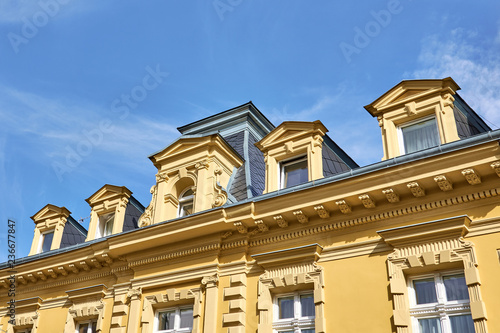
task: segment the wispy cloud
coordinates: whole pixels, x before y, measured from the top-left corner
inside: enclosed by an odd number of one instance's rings
[[[34,0],[2,0],[0,3],[0,24],[12,24],[23,23],[23,19],[32,20],[34,15],[44,15],[42,13],[52,16],[56,14],[61,16],[81,13],[86,12],[99,5],[98,2],[93,2],[77,0],[62,1],[60,2],[56,0],[51,1],[45,0],[40,1]]]
[[[500,29],[488,39],[474,31],[468,31],[461,29],[456,29],[451,32],[449,36],[432,35],[422,40],[422,46],[418,61],[418,69],[406,75],[416,78],[442,78],[450,76],[462,87],[460,94],[476,112],[480,114],[495,128],[500,127],[500,51]]]
[[[159,150],[175,139],[179,134],[174,126],[163,121],[153,120],[141,114],[135,114],[133,110],[123,120],[117,114],[98,106],[88,104],[84,101],[72,101],[61,99],[53,99],[7,87],[0,87],[0,122],[4,124],[4,135],[18,138],[17,141],[29,140],[29,152],[27,156],[38,161],[42,160],[46,163],[56,162],[64,165],[69,150],[90,149],[90,153],[81,154],[83,160],[104,159],[108,161],[115,161],[119,165],[125,160],[146,159],[148,154]],[[104,120],[108,125],[106,131],[100,131],[100,125]]]

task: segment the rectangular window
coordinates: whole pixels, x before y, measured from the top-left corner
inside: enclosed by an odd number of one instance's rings
[[[314,333],[315,313],[315,307],[313,294],[309,291],[297,292],[288,294],[278,295],[274,297],[274,303],[273,328],[274,332],[287,333],[287,332],[298,333]]]
[[[297,185],[308,182],[308,162],[306,156],[302,156],[291,160],[280,162],[280,173],[281,171],[280,180],[280,188],[285,188]]]
[[[470,312],[470,304],[468,290],[465,280],[464,274],[460,272],[440,272],[411,278],[409,283],[410,311],[412,318],[413,331],[420,333],[474,333],[474,327],[472,318]]]
[[[440,140],[436,121],[435,117],[428,118],[422,119],[418,121],[405,124],[400,127],[399,128],[400,150],[402,154],[406,154],[436,146],[440,144]]]
[[[97,331],[97,321],[95,320],[90,320],[86,321],[78,322],[76,328],[76,333],[96,333]]]
[[[39,246],[38,251],[38,253],[46,252],[50,250],[52,244],[54,233],[54,231],[50,231],[42,234],[41,233]]]
[[[192,305],[187,307],[176,307],[167,309],[163,309],[156,312],[155,319],[154,328],[154,332],[162,333],[191,332],[193,325],[193,309]]]
[[[115,216],[114,212],[109,214],[103,215],[99,217],[99,233],[97,238],[112,235],[113,231],[114,221]]]

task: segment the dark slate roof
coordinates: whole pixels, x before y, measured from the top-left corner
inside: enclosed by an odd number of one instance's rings
[[[69,216],[65,224],[61,241],[60,248],[68,247],[79,243],[83,243],[87,236],[87,230],[75,220],[73,217]]]
[[[491,131],[491,129],[477,113],[457,94],[455,96],[454,107],[453,109],[456,122],[457,129],[460,139],[464,139],[469,137],[475,135],[489,131]]]
[[[250,174],[251,183],[249,188],[253,196],[257,196],[262,194],[264,190],[265,184],[265,164],[264,157],[262,153],[254,144],[259,141],[249,132],[248,145],[248,158]]]
[[[125,215],[123,227],[123,231],[133,230],[138,228],[138,220],[146,208],[138,201],[132,196],[131,196],[128,203],[125,211]]]

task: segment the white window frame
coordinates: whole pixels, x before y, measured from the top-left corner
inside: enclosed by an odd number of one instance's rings
[[[404,146],[403,128],[408,127],[433,119],[435,120],[435,123],[438,137],[438,141],[441,142],[441,140],[437,120],[435,115],[432,115],[421,118],[402,124],[397,127],[398,142],[399,144],[400,154],[402,155],[406,154]]]
[[[114,211],[108,213],[99,215],[97,230],[97,237],[95,238],[99,238],[109,236],[113,234],[113,231],[116,215]],[[112,222],[111,230],[108,229],[107,226],[108,223],[105,221],[109,221],[109,216],[111,216],[112,214],[113,220],[113,224]]]
[[[183,207],[187,204],[191,203],[194,214],[194,198],[195,196],[193,187],[189,187],[180,193],[178,200],[178,206],[177,217],[182,217],[190,215],[188,214],[184,214],[184,212]],[[190,190],[192,190],[194,194],[184,197],[185,193],[189,191]]]
[[[426,274],[411,276],[408,280],[408,289],[412,330],[413,333],[419,333],[419,327],[418,320],[422,319],[439,318],[441,326],[441,333],[451,333],[451,324],[449,318],[450,316],[467,315],[471,315],[470,306],[470,297],[466,300],[462,300],[446,301],[446,292],[443,280],[443,276],[458,275],[464,275],[464,270],[452,270],[450,271],[439,271]],[[435,303],[417,304],[415,288],[413,282],[416,280],[428,279],[433,277],[436,290],[437,302]]]
[[[314,298],[314,290],[305,290],[303,291],[299,291],[288,293],[274,295],[273,300],[273,332],[277,333],[280,332],[293,331],[297,333],[301,332],[302,330],[315,329],[315,320],[316,316],[302,316],[301,310],[300,296],[305,295],[310,295]],[[280,319],[279,316],[280,311],[279,306],[279,298],[294,297],[294,318],[288,318]]]
[[[279,188],[282,189],[286,188],[285,183],[285,167],[291,165],[302,162],[305,160],[307,166],[308,178],[308,182],[309,180],[309,167],[308,158],[306,154],[302,155],[300,155],[284,160],[280,161],[278,165],[278,170]]]
[[[37,253],[42,253],[43,251],[43,245],[45,241],[45,236],[48,234],[52,233],[53,235],[52,241],[53,242],[55,234],[55,230],[54,229],[50,229],[40,234],[39,242],[38,246]],[[50,246],[49,251],[52,246],[52,244],[51,242]]]
[[[75,333],[79,333],[80,325],[83,324],[89,324],[88,328],[86,333],[95,333],[93,332],[92,331],[92,323],[96,323],[96,328],[97,326],[97,319],[92,319],[90,320],[78,321],[76,325]],[[96,330],[97,332],[97,327]]]
[[[191,309],[194,314],[194,309],[193,305],[186,305],[182,306],[172,307],[167,308],[155,309],[155,316],[153,326],[153,333],[177,333],[192,332],[193,327],[189,328],[179,328],[181,319],[180,314],[181,310]],[[158,330],[159,320],[159,314],[162,312],[166,312],[168,311],[175,311],[174,329],[166,330]],[[194,327],[194,316],[193,318],[192,324]]]

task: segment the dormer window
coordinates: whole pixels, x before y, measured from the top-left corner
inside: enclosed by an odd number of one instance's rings
[[[190,189],[187,189],[180,195],[179,200],[178,217],[181,217],[189,215],[193,213],[194,201],[194,193],[193,189],[189,188]]]
[[[297,185],[308,182],[308,165],[307,156],[300,156],[300,157],[285,161],[280,163],[280,188],[285,188]]]
[[[52,230],[41,234],[40,239],[38,253],[46,252],[50,250],[54,236],[54,231]]]
[[[399,137],[401,154],[406,154],[440,145],[440,137],[439,137],[437,125],[435,117],[429,117],[405,124],[399,127]]]
[[[99,233],[98,237],[105,237],[110,235],[113,233],[113,229],[115,217],[115,213],[111,213],[99,217]]]

